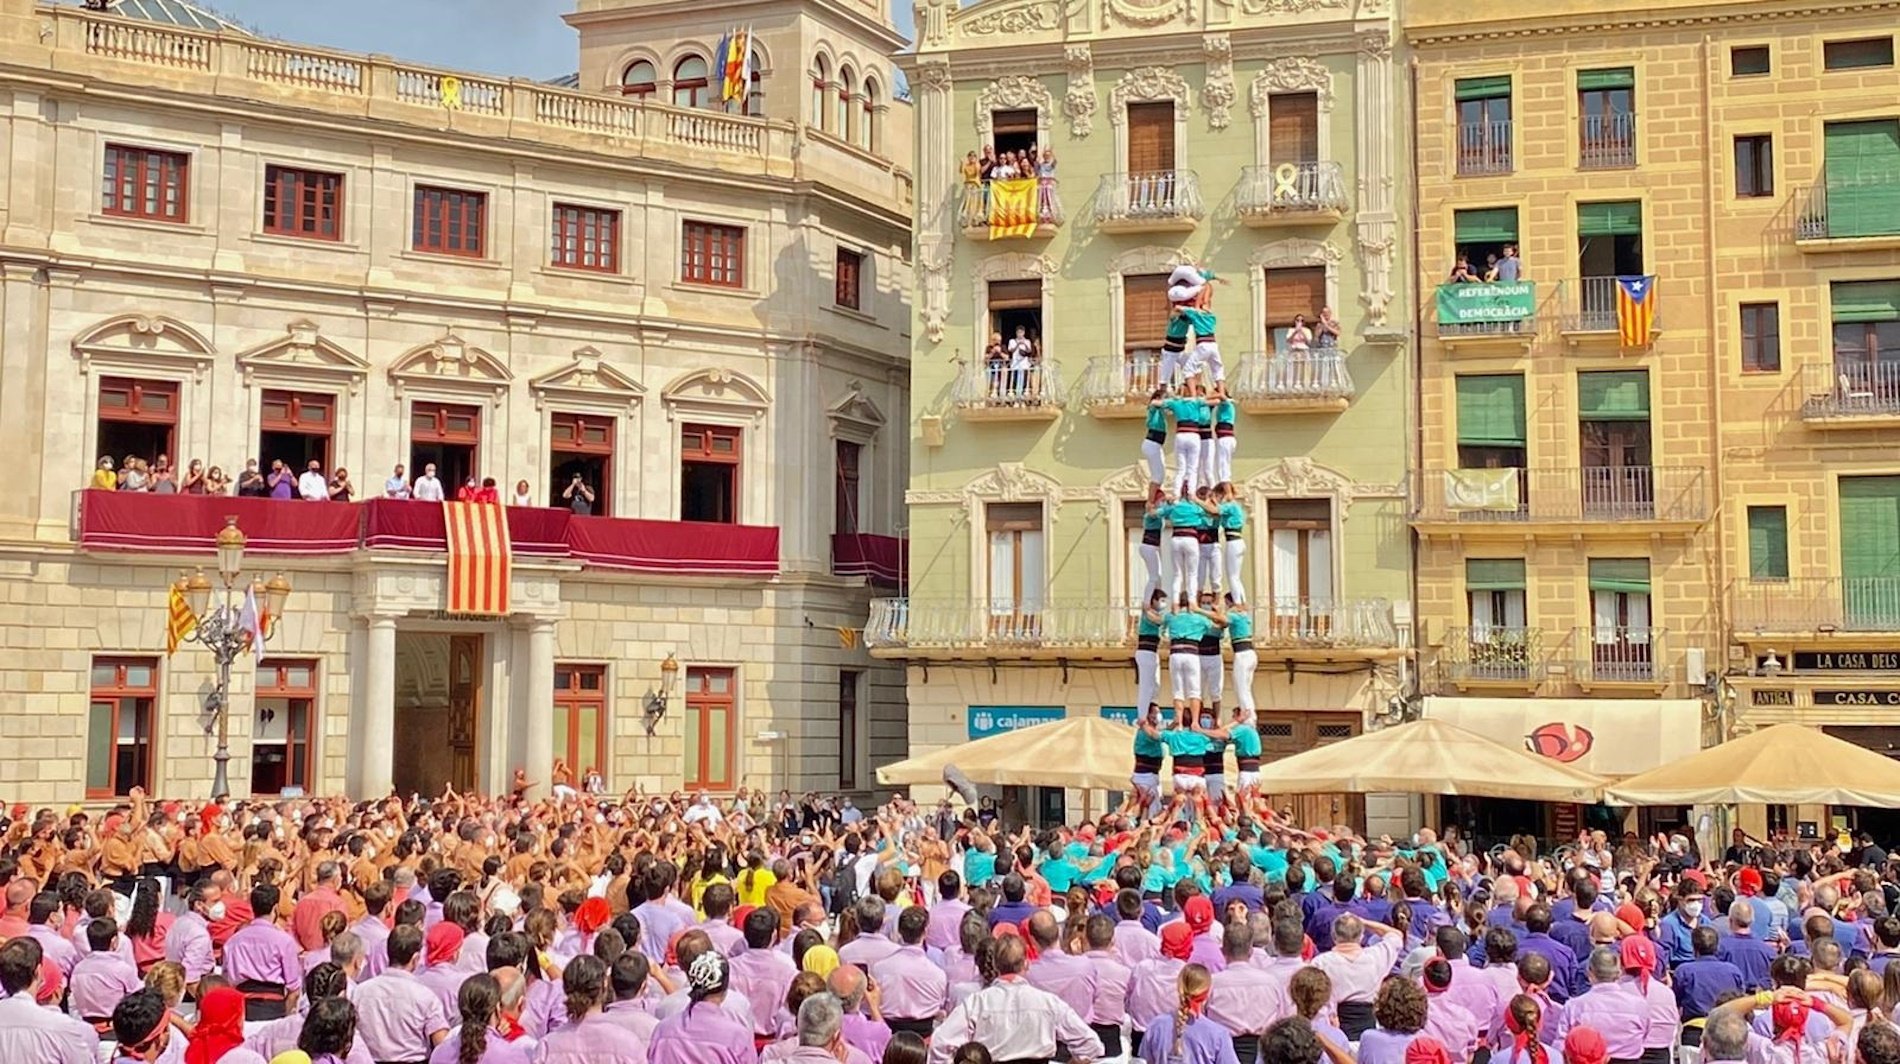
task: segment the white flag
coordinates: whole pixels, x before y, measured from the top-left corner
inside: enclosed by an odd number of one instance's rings
[[[266,640],[263,624],[263,616],[256,597],[254,586],[247,588],[239,619],[240,628],[250,637],[250,648],[255,656],[260,662],[264,656]]]

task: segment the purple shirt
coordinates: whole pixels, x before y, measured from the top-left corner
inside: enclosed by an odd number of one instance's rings
[[[54,962],[63,977],[70,976],[79,957],[78,952],[73,943],[62,937],[55,928],[42,924],[29,926],[27,935],[40,943],[44,956]]]
[[[392,967],[375,978],[362,983],[353,995],[357,1016],[356,1041],[366,1047],[372,1059],[379,1061],[412,1061],[425,1059],[432,1048],[431,1037],[434,1032],[448,1029],[450,1025],[439,999],[408,970]]]
[[[223,966],[226,976],[241,989],[244,983],[252,981],[280,985],[288,989],[295,989],[300,985],[302,970],[299,947],[294,937],[276,926],[267,918],[259,918],[239,930],[226,942],[223,957]]]
[[[1025,974],[1025,982],[1056,996],[1083,1018],[1092,1014],[1095,995],[1095,965],[1085,957],[1067,954],[1054,949],[1040,953],[1039,957],[1028,965]]]
[[[743,932],[726,920],[708,920],[697,925],[698,929],[706,933],[717,950],[728,958],[733,958],[747,950]]]
[[[520,1021],[529,1036],[539,1039],[552,1029],[567,1023],[564,992],[561,983],[540,977],[528,987]]]
[[[1191,1019],[1182,1037],[1180,1056],[1173,1055],[1175,1015],[1171,1010],[1145,1029],[1138,1055],[1147,1064],[1238,1064],[1231,1037],[1225,1028],[1205,1016]]]
[[[963,915],[970,911],[971,906],[960,899],[947,899],[932,907],[925,937],[925,944],[940,950],[947,950],[960,944],[960,928]]]
[[[649,1045],[659,1022],[658,1018],[651,1013],[649,1000],[643,999],[624,1000],[607,1004],[602,1014],[604,1019],[626,1029],[639,1039],[643,1049]]]
[[[866,969],[892,955],[899,949],[899,945],[879,933],[859,934],[851,942],[837,949],[840,963],[851,964]]]
[[[508,1042],[491,1030],[485,1040],[483,1053],[478,1059],[479,1064],[531,1064],[531,1052],[517,1043]],[[435,1048],[428,1059],[430,1064],[459,1064],[461,1045],[461,1031],[459,1025]]]
[[[1467,957],[1449,958],[1452,971],[1451,985],[1443,992],[1443,999],[1462,1008],[1475,1020],[1480,1036],[1488,1029],[1489,1023],[1499,1006],[1499,985],[1485,977],[1484,970],[1472,967]]]
[[[639,948],[655,965],[664,963],[669,943],[676,932],[689,926],[692,922],[691,917],[683,917],[666,906],[663,900],[645,902],[634,908],[632,912],[641,929]]]
[[[1447,1049],[1454,1061],[1469,1060],[1477,1042],[1482,1023],[1469,1011],[1450,999],[1448,992],[1429,996],[1427,1015],[1421,1033],[1436,1040]]]
[[[1090,951],[1085,956],[1094,968],[1094,994],[1088,1012],[1082,1014],[1091,1025],[1120,1025],[1125,1018],[1127,993],[1132,973],[1130,967],[1122,962],[1117,953],[1112,949]]]
[[[367,916],[353,923],[349,929],[357,935],[363,944],[363,955],[364,961],[356,981],[360,983],[381,974],[387,966],[387,942],[391,929],[376,917]]]
[[[203,916],[196,912],[188,912],[176,919],[165,940],[165,959],[182,964],[187,984],[193,984],[211,971],[214,964],[213,945],[208,926]]]
[[[1163,1013],[1171,1014],[1179,1006],[1177,979],[1186,962],[1163,957],[1158,957],[1132,966],[1127,999],[1127,1017],[1136,1030],[1145,1030]]]
[[[1233,1035],[1261,1034],[1278,1020],[1294,1014],[1294,1008],[1284,989],[1284,985],[1274,974],[1250,964],[1234,964],[1212,975],[1211,987],[1205,1015]]]
[[[534,1064],[648,1064],[648,1048],[632,1031],[601,1013],[592,1013],[577,1022],[568,1024],[550,1033],[540,1041],[533,1054]]]
[[[1227,963],[1222,952],[1221,941],[1217,938],[1210,938],[1208,933],[1194,936],[1190,954],[1189,963],[1199,964],[1208,969],[1211,974],[1225,969]]]
[[[1414,1040],[1421,1036],[1422,1032],[1402,1033],[1375,1027],[1362,1033],[1358,1048],[1358,1064],[1404,1064],[1407,1049]]]
[[[439,965],[416,975],[416,981],[434,993],[442,1005],[444,1016],[454,1020],[459,1017],[459,1005],[457,1000],[461,986],[469,976],[455,965]]]
[[[754,1032],[760,1035],[772,1035],[772,1016],[782,1006],[797,971],[788,956],[771,949],[747,950],[731,960],[729,968],[730,989],[739,991],[749,1002],[754,1003]]]
[[[1590,1026],[1603,1035],[1611,1060],[1629,1060],[1642,1056],[1649,1023],[1648,1002],[1636,993],[1633,983],[1628,986],[1617,984],[1600,984],[1571,999],[1560,1010],[1556,1032],[1552,1042],[1561,1046],[1571,1029],[1581,1026]]]
[[[1114,947],[1125,965],[1132,967],[1143,961],[1161,956],[1159,938],[1155,933],[1147,929],[1138,919],[1119,921],[1114,930]]]
[[[933,1020],[948,1011],[948,978],[943,969],[929,959],[922,946],[903,946],[871,966],[870,973],[879,985],[882,994],[881,1009],[886,1016],[901,1020]]]
[[[304,1023],[303,1016],[293,1015],[276,1020],[265,1022],[244,1040],[243,1047],[257,1054],[266,1061],[272,1060],[279,1054],[295,1048]],[[360,1035],[353,1042],[351,1051],[341,1064],[375,1064]]]
[[[720,1008],[706,1007],[702,1004],[659,1022],[647,1051],[648,1064],[755,1064],[758,1056],[752,1032],[747,1025]]]
[[[849,1012],[843,1017],[842,1034],[846,1043],[859,1049],[874,1061],[881,1061],[886,1047],[891,1039],[892,1033],[889,1027],[882,1023],[872,1020],[860,1013]]]
[[[143,984],[135,965],[115,952],[94,952],[79,960],[69,978],[71,1012],[83,1019],[108,1019],[119,1002],[126,996],[143,988]]]

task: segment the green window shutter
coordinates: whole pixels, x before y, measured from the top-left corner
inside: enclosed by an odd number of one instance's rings
[[[1849,580],[1900,577],[1900,476],[1843,477],[1840,482],[1842,575]]]
[[[1504,375],[1470,375],[1457,377],[1458,443],[1466,445],[1504,447],[1524,447],[1527,441],[1524,395],[1524,379],[1520,374]]]
[[[1516,242],[1518,238],[1517,227],[1517,210],[1513,207],[1456,211],[1454,228],[1455,241],[1460,245]]]
[[[1650,594],[1650,581],[1649,560],[1640,559],[1590,559],[1588,563],[1588,584],[1590,590],[1643,594]]]
[[[1626,235],[1642,235],[1642,213],[1640,200],[1604,202],[1579,203],[1577,207],[1578,223],[1577,230],[1580,237],[1591,237]]]
[[[1900,281],[1869,281],[1865,282],[1836,282],[1831,285],[1832,321],[1838,323],[1880,322],[1900,320]]]
[[[1747,510],[1750,578],[1756,580],[1786,580],[1789,576],[1787,509],[1781,506],[1749,506]]]
[[[1455,83],[1455,100],[1462,101],[1511,96],[1512,86],[1512,78],[1508,75],[1458,79]]]
[[[1578,377],[1578,415],[1581,420],[1647,421],[1651,415],[1647,370],[1625,371],[1579,372]]]
[[[1633,68],[1619,68],[1588,70],[1579,71],[1577,81],[1579,91],[1630,89],[1636,87]]]
[[[1825,154],[1824,177],[1828,233],[1829,237],[1854,237],[1900,233],[1900,120],[1884,120],[1828,123],[1825,127]]]
[[[1466,588],[1472,591],[1523,590],[1527,587],[1525,561],[1521,559],[1467,559]]]

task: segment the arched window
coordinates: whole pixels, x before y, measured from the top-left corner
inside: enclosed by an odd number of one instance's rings
[[[621,79],[621,90],[623,95],[643,98],[651,96],[656,90],[657,80],[655,66],[651,61],[639,60],[628,65]]]
[[[858,145],[868,151],[877,152],[882,148],[881,139],[876,111],[880,98],[878,83],[874,77],[867,77],[862,102],[862,116],[859,133]]]
[[[749,68],[749,81],[745,101],[744,113],[753,116],[764,116],[764,95],[762,89],[762,73],[764,62],[764,56],[755,49],[751,52]]]
[[[856,81],[855,73],[849,65],[841,65],[839,71],[839,80],[834,109],[834,122],[831,132],[848,142],[855,141],[857,118],[851,107],[851,94]]]
[[[830,70],[828,62],[824,56],[816,56],[814,64],[811,103],[811,124],[822,130],[827,128],[829,120],[829,112],[827,106],[827,98]]]
[[[705,108],[714,96],[711,89],[707,61],[696,55],[688,55],[677,63],[673,72],[673,103],[680,107]]]

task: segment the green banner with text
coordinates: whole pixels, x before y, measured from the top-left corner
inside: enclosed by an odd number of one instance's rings
[[[1535,282],[1520,281],[1504,283],[1469,283],[1440,285],[1436,291],[1437,322],[1442,325],[1452,325],[1523,321],[1533,316],[1535,304]]]

